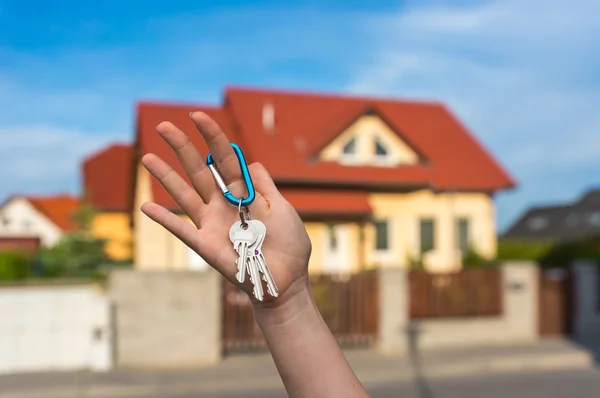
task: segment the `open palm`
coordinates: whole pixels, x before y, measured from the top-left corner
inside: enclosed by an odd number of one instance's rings
[[[188,136],[170,122],[163,122],[156,127],[159,134],[175,152],[191,182],[191,186],[165,162],[154,154],[146,154],[141,161],[148,171],[158,180],[194,224],[189,223],[158,204],[150,202],[143,204],[141,210],[150,218],[164,227],[197,253],[232,283],[239,285],[235,278],[237,255],[229,238],[229,228],[239,218],[238,209],[225,200],[203,158]],[[248,165],[256,191],[256,198],[249,208],[252,216],[265,224],[267,232],[262,251],[278,288],[281,301],[308,283],[307,270],[311,249],[311,244],[303,224],[295,209],[281,195],[265,168],[258,162]],[[238,197],[246,192],[237,158],[228,139],[217,124],[207,115],[201,112],[194,112],[190,117],[205,140],[222,177],[231,192]],[[252,298],[252,285],[247,279],[241,287]],[[265,302],[273,301],[273,297],[266,295]]]

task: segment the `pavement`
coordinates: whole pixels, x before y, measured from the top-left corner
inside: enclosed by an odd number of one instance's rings
[[[151,371],[117,370],[104,373],[79,372],[11,375],[0,376],[0,397],[5,398],[90,398],[207,397],[255,397],[285,396],[282,384],[269,353],[230,356],[218,365],[208,368],[171,371]],[[507,374],[511,373],[560,371],[592,369],[595,362],[595,347],[591,348],[565,340],[548,340],[539,343],[482,347],[462,349],[433,350],[394,356],[383,356],[369,350],[346,350],[345,355],[361,381],[368,389],[383,389],[389,392],[409,386],[420,380],[432,379],[436,380]],[[395,394],[382,396],[399,396]]]

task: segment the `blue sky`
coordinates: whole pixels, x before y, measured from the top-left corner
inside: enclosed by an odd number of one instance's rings
[[[529,205],[574,199],[591,186],[600,186],[600,49],[594,43],[600,33],[600,2],[589,0],[404,1],[220,1],[64,1],[60,2],[0,0],[0,168],[0,194],[72,192],[79,190],[79,160],[110,141],[132,140],[134,103],[142,98],[205,103],[219,103],[224,85],[241,85],[442,100],[519,181],[519,189],[497,196],[499,225],[501,230]]]

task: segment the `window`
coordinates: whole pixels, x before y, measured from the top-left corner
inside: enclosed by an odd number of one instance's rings
[[[580,219],[579,215],[575,213],[572,213],[568,215],[568,216],[565,220],[565,224],[569,227],[574,227],[578,225],[580,220]]]
[[[338,246],[338,243],[336,230],[334,226],[329,224],[328,229],[328,236],[329,248],[332,250],[336,250]]]
[[[384,220],[380,220],[374,222],[375,228],[375,233],[376,235],[375,240],[376,246],[376,250],[388,250],[389,246],[388,229],[388,221]]]
[[[378,156],[384,157],[388,155],[388,151],[383,144],[379,139],[375,139],[375,154]]]
[[[530,230],[539,230],[543,229],[548,225],[548,221],[546,217],[541,216],[537,216],[530,219],[527,224]]]
[[[469,220],[466,218],[458,218],[457,221],[457,248],[460,249],[463,253],[467,251],[470,243],[469,238]]]
[[[589,215],[589,223],[592,225],[596,226],[600,226],[600,212],[594,212]]]
[[[343,148],[343,153],[347,155],[354,155],[356,150],[356,142],[355,138],[352,138]]]
[[[435,223],[433,219],[422,219],[420,222],[420,247],[422,253],[426,252],[435,248]]]

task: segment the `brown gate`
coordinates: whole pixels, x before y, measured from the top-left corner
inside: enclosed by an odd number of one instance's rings
[[[340,345],[350,345],[354,346],[369,345],[374,341],[377,330],[378,316],[378,286],[377,273],[373,271],[350,275],[339,275],[327,274],[311,275],[311,284],[314,298],[322,316]],[[248,297],[235,286],[225,280],[223,288],[223,349],[226,354],[238,351],[261,350],[266,348],[264,338],[254,319],[252,307]]]
[[[559,268],[547,269],[540,269],[539,284],[539,332],[541,337],[551,337],[569,335],[572,331],[574,315],[573,295],[574,293],[572,272],[568,269]]]

